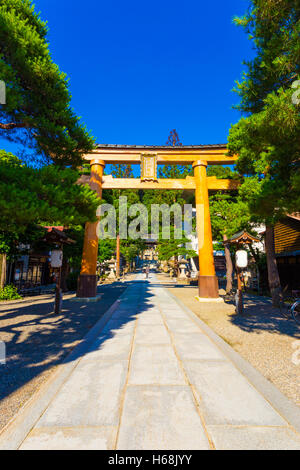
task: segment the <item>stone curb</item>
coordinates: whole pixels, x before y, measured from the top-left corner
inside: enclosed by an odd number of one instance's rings
[[[94,297],[89,297],[91,298],[85,297],[76,297],[76,296],[69,299],[70,302],[87,303],[92,303],[99,302],[101,299],[103,295],[102,293],[98,295],[97,295]]]
[[[64,360],[57,370],[51,376],[40,388],[26,403],[14,417],[7,424],[0,433],[0,450],[16,450],[19,448],[26,437],[33,428],[60,389],[69,377],[80,361],[84,353],[86,353],[90,345],[97,337],[111,317],[126,293],[128,286],[121,295],[111,306],[85,336],[82,341]]]
[[[289,424],[294,427],[296,431],[300,433],[300,408],[291,401],[284,395],[256,369],[248,362],[244,359],[230,346],[220,337],[203,321],[179,299],[172,293],[166,289],[171,298],[176,301],[179,306],[186,311],[186,313],[196,321],[201,328],[207,335],[219,348],[234,364],[237,368],[256,389]]]

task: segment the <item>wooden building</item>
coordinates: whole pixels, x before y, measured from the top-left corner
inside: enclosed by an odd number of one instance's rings
[[[15,285],[20,293],[24,295],[32,294],[33,292],[40,293],[39,288],[55,283],[55,270],[51,268],[50,261],[51,249],[56,246],[60,246],[66,243],[74,243],[64,231],[64,227],[60,226],[44,226],[45,234],[40,241],[41,246],[20,246],[20,251],[25,253],[15,260],[7,264],[6,280],[5,284],[11,284]]]
[[[277,222],[274,229],[274,240],[277,262],[281,283],[283,289],[287,288],[289,290],[300,290],[300,213],[294,213]]]

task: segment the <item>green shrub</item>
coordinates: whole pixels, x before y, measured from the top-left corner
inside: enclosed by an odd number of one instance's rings
[[[17,289],[14,285],[8,285],[1,289],[0,290],[0,300],[12,300],[21,299],[22,297],[18,294]]]

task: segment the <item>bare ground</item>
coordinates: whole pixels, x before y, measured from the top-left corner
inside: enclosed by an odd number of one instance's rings
[[[198,295],[198,287],[182,286],[176,286],[166,275],[158,274],[158,279],[189,308],[206,323],[223,339],[235,349],[238,353],[258,370],[284,394],[300,407],[300,327],[292,320],[287,320],[281,316],[279,311],[273,308],[269,299],[265,298],[246,295],[244,316],[239,316],[235,314],[233,305],[227,304],[209,304],[201,303],[194,298]]]

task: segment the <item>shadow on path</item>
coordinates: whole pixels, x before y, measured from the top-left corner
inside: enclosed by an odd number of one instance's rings
[[[266,331],[270,333],[277,333],[289,336],[295,338],[300,338],[300,326],[292,319],[287,319],[282,316],[278,308],[273,307],[270,299],[248,295],[246,293],[244,301],[244,315],[233,315],[231,318],[231,322],[243,330],[251,333],[255,332]]]
[[[57,316],[53,314],[53,296],[42,303],[38,302],[28,305],[28,303],[11,305],[7,304],[4,311],[0,311],[0,340],[6,343],[6,365],[0,365],[0,401],[25,385],[61,362],[82,339],[92,327],[127,288],[134,284],[134,280],[123,283],[115,283],[98,287],[98,293],[103,293],[101,300],[95,303],[84,304],[64,300],[61,315]]]
[[[258,333],[264,331],[286,335],[296,339],[300,338],[300,326],[292,319],[287,319],[282,316],[278,308],[273,307],[270,299],[266,297],[244,294],[244,315],[229,315],[230,322],[238,327],[242,330],[251,333]],[[193,286],[178,285],[166,279],[167,280],[162,280],[161,284],[157,284],[156,287],[163,287],[171,289],[185,289],[193,298],[197,293],[197,287]],[[202,304],[198,304],[199,309],[208,314],[212,308],[212,304]],[[222,315],[222,304],[214,305],[214,310],[218,310]],[[234,302],[226,302],[226,304],[234,305]],[[224,315],[228,312],[224,311]]]

